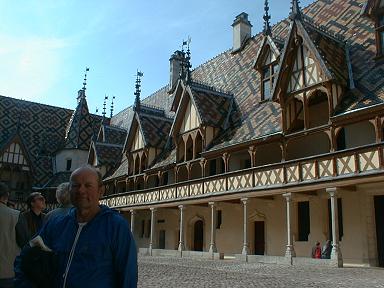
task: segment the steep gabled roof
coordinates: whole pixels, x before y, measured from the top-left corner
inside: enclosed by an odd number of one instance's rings
[[[110,144],[124,145],[127,135],[128,131],[125,129],[118,127],[105,124],[103,124],[100,128],[99,133],[97,138],[97,142],[109,143]]]
[[[108,143],[93,142],[92,144],[94,148],[96,156],[97,165],[113,165],[117,163],[120,159],[118,158],[121,157],[123,146],[121,145],[112,144]]]
[[[303,43],[310,52],[312,56],[319,66],[321,70],[322,82],[332,80],[346,87],[349,85],[349,77],[351,73],[350,68],[349,58],[346,53],[347,52],[345,43],[337,39],[325,31],[325,29],[321,30],[314,24],[305,21],[300,18],[292,20],[290,27],[288,39],[283,51],[279,67],[280,67],[277,78],[272,91],[273,99],[277,99],[277,91],[286,89],[287,88],[282,86],[284,81],[288,85],[287,77],[291,77],[291,67],[294,63],[292,57],[292,52],[296,44],[296,34],[301,37]]]
[[[156,107],[151,107],[148,105],[141,104],[140,109],[134,113],[134,115],[130,129],[128,133],[126,144],[124,150],[130,149],[136,130],[138,129],[143,137],[144,143],[144,147],[151,147],[156,148],[163,149],[166,143],[173,120],[172,118],[166,116],[165,111]]]
[[[117,178],[125,176],[128,174],[128,161],[125,155],[122,155],[122,157],[120,163],[117,167],[117,169],[109,174],[109,175],[107,174],[104,180],[116,179]]]
[[[264,35],[261,46],[258,51],[257,54],[255,61],[254,67],[257,68],[263,66],[263,62],[266,54],[270,51],[270,53],[274,53],[273,54],[276,59],[280,56],[280,51],[283,47],[280,45],[275,43],[275,40],[269,35]]]
[[[18,134],[27,151],[32,168],[33,186],[43,186],[53,175],[52,157],[57,150],[63,147],[66,127],[71,117],[73,110],[21,100],[3,96],[0,96],[0,147],[3,147],[14,135]],[[95,134],[98,130],[102,118],[97,115],[89,115],[94,124]]]
[[[89,112],[85,95],[82,97],[79,96],[79,101],[77,106],[75,110],[72,115],[66,130],[65,141],[64,148],[71,149],[75,149],[88,150],[92,139],[94,135],[94,124]],[[78,94],[86,92],[84,90],[80,90]]]
[[[48,181],[42,188],[55,188],[62,183],[67,182],[69,182],[70,177],[71,173],[70,171],[66,172],[59,172],[53,175]]]
[[[349,49],[350,59],[355,89],[348,89],[337,109],[337,115],[348,112],[371,107],[375,105],[384,103],[384,64],[375,60],[376,53],[374,24],[371,20],[361,16],[362,7],[366,0],[347,1],[343,0],[317,0],[302,11],[304,15],[313,20],[307,23],[307,17],[303,17],[302,25],[318,54],[319,58],[329,72],[330,79],[336,78],[341,82],[346,80],[345,70],[338,72],[338,65],[344,66],[344,60],[339,56],[343,54],[347,56],[344,47]],[[229,49],[223,52],[194,69],[191,74],[193,80],[224,91],[230,91],[234,98],[233,109],[230,117],[228,129],[210,146],[209,150],[221,149],[251,140],[281,132],[280,121],[280,105],[270,101],[261,104],[260,75],[254,68],[258,52],[263,43],[263,34],[257,34],[248,40],[242,50],[235,54]],[[169,86],[165,86],[141,102],[163,108],[166,114],[173,114],[170,108],[175,96],[166,94]],[[280,51],[282,42],[274,39],[286,39],[290,36],[290,26],[291,20],[285,19],[272,27],[272,36]],[[131,108],[127,108],[112,118],[111,123],[129,129],[133,113]],[[176,158],[175,150],[166,152],[163,158],[159,157],[153,167],[172,164]],[[348,42],[348,46],[344,46],[338,36],[344,37]],[[336,67],[331,62],[338,63]],[[316,42],[320,44],[317,48]],[[346,58],[345,63],[349,64]]]

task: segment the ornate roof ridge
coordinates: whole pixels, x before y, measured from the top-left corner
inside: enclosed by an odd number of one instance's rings
[[[105,146],[112,147],[121,148],[125,145],[117,144],[115,144],[103,142],[95,142],[95,145],[98,146],[98,145],[101,146]]]
[[[233,93],[229,92],[219,88],[214,87],[206,83],[199,81],[192,80],[190,83],[193,88],[197,88],[197,89],[212,93],[219,94],[219,95],[227,98],[231,98],[233,97]]]
[[[335,41],[342,45],[345,45],[346,43],[344,36],[335,33],[331,31],[326,27],[323,25],[319,25],[314,23],[313,19],[304,14],[303,15],[303,22],[308,25],[312,28],[316,30],[320,33],[326,36],[331,38]]]
[[[112,124],[106,125],[105,123],[104,127],[106,127],[108,129],[117,130],[123,132],[127,132],[127,130],[116,125],[110,125]]]

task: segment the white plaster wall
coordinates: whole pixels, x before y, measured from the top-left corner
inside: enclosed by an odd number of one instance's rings
[[[67,171],[66,169],[67,159],[72,159],[72,163],[70,171],[74,171],[77,168],[83,165],[87,164],[88,155],[88,151],[76,149],[64,149],[66,150],[62,150],[57,153],[54,159],[55,163],[54,167],[56,167],[55,173]]]

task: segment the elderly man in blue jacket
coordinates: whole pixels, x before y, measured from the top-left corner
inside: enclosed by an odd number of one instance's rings
[[[68,215],[52,219],[43,227],[39,233],[45,245],[52,249],[57,256],[58,268],[51,287],[137,287],[137,249],[127,221],[115,211],[103,205],[99,205],[99,199],[102,194],[102,187],[101,176],[97,170],[91,166],[78,167],[70,176],[71,201],[74,207]],[[26,251],[15,261],[16,287],[34,287],[30,279],[26,279],[26,275],[21,270],[21,260]]]

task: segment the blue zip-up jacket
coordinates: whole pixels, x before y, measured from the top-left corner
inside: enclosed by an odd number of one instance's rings
[[[79,225],[76,219],[76,210],[74,207],[66,216],[54,218],[47,222],[39,233],[46,245],[58,254],[58,274],[53,287],[63,287],[66,269],[68,270],[65,285],[66,288],[85,287],[101,288],[116,287],[132,288],[137,286],[137,251],[135,243],[129,228],[128,222],[120,215],[106,206],[101,205],[101,210],[95,217],[82,228],[77,240],[75,241],[76,234],[78,233]],[[15,266],[16,278],[15,287],[32,287],[29,282],[24,276],[20,269],[20,259],[16,259]],[[73,256],[71,261],[69,261],[71,248],[75,245]],[[69,268],[67,268],[69,262],[70,262]]]

